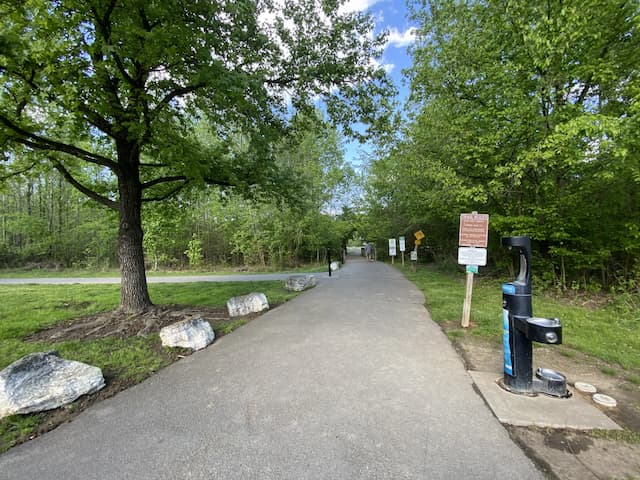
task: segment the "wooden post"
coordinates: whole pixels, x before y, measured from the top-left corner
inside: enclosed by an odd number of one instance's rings
[[[391,256],[392,264],[393,266],[394,262],[395,256]]]
[[[403,269],[405,265],[405,262],[404,251],[401,252],[402,264]]]
[[[467,271],[466,276],[466,286],[464,304],[463,309],[463,313],[461,325],[464,328],[468,328],[470,323],[472,294],[474,273]]]

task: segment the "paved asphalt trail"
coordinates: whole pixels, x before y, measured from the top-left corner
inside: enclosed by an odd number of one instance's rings
[[[9,480],[30,478],[63,480],[80,479],[296,479],[540,479],[544,478],[510,438],[473,389],[471,379],[441,330],[431,321],[420,292],[391,267],[351,256],[345,267],[334,277],[324,279],[317,287],[217,341],[213,345],[161,371],[143,383],[88,409],[72,422],[0,456],[0,478]]]

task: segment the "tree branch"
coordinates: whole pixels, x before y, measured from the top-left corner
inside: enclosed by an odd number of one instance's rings
[[[17,135],[12,138],[17,142],[34,149],[40,150],[55,151],[68,154],[91,163],[106,167],[115,172],[119,172],[119,167],[117,163],[106,157],[92,153],[81,148],[59,142],[45,138],[27,131],[17,125],[4,115],[0,113],[0,124],[4,125]]]
[[[57,160],[52,159],[53,166],[65,179],[69,183],[83,194],[105,206],[113,210],[118,211],[120,210],[120,204],[101,195],[82,184]]]
[[[177,186],[165,194],[160,196],[143,198],[142,202],[148,203],[149,202],[162,201],[176,194],[183,189],[184,189],[189,182],[185,180],[185,182]]]
[[[88,122],[95,127],[104,132],[111,137],[115,139],[117,138],[115,131],[113,129],[113,125],[109,123],[106,119],[90,109],[86,105],[80,104],[78,108],[84,115]]]
[[[203,82],[189,86],[178,88],[167,94],[156,106],[151,112],[155,116],[174,99],[180,96],[197,91],[197,90],[205,87],[206,83]]]
[[[95,18],[98,29],[107,45],[114,47],[111,37],[110,22],[111,21],[110,17],[115,7],[116,1],[112,0],[108,6],[103,17],[100,16],[97,8],[93,5],[90,7]],[[122,60],[114,48],[112,56],[121,75],[130,85],[135,85],[135,83],[127,71]]]
[[[169,164],[157,163],[142,163],[142,162],[139,164],[140,166],[141,167],[158,168],[169,167]]]
[[[162,177],[146,182],[141,185],[142,190],[147,189],[154,186],[159,184],[172,182],[179,181],[187,181],[187,177],[183,175],[179,176],[174,176]]]
[[[0,178],[0,182],[2,182],[10,178],[14,177],[19,176],[29,171],[34,168],[37,164],[37,162],[34,162],[29,166],[25,168],[18,171],[15,171],[1,177]]]

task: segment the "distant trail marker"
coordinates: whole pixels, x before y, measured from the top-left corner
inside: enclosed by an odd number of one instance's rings
[[[404,255],[405,251],[405,238],[404,236],[400,236],[399,239],[399,249],[401,253],[402,262],[402,266],[404,267],[405,261]]]
[[[458,263],[466,266],[466,282],[465,295],[461,325],[463,328],[467,328],[470,323],[472,294],[473,288],[473,275],[478,272],[478,266],[485,266],[487,261],[487,254],[489,215],[485,214],[479,214],[475,211],[469,214],[460,214]]]
[[[411,253],[412,271],[415,272],[418,258],[418,248],[422,241],[426,237],[422,230],[420,230],[414,233],[415,240],[414,243],[414,249]]]
[[[394,264],[394,260],[396,255],[397,255],[396,248],[396,239],[394,238],[390,238],[389,241],[389,256],[391,257],[392,263],[393,264]]]

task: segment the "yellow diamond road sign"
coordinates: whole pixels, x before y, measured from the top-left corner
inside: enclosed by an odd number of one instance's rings
[[[425,237],[424,233],[420,230],[416,232],[415,231],[414,235],[416,239],[421,240]]]

